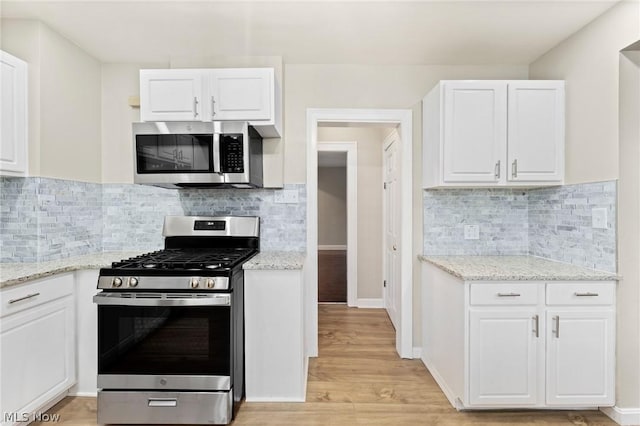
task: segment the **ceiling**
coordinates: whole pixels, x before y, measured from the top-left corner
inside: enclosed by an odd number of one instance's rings
[[[509,0],[500,2],[479,0],[469,1],[303,1],[142,1],[11,1],[2,0],[0,14],[7,18],[39,19],[102,62],[168,62],[175,56],[282,56],[285,63],[326,64],[443,64],[451,65],[528,64],[611,7],[617,0]]]

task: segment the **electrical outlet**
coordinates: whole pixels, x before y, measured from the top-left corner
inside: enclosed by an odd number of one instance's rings
[[[284,190],[284,195],[285,203],[292,204],[297,204],[298,202],[298,191],[296,190]]]
[[[592,208],[592,228],[604,229],[608,229],[607,222],[607,208]]]
[[[467,240],[475,240],[479,239],[479,226],[477,225],[465,225],[464,228],[464,239]]]
[[[282,204],[298,204],[298,190],[276,190],[274,194],[274,202]]]

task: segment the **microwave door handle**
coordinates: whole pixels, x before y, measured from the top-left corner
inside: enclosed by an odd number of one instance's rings
[[[220,134],[218,133],[214,133],[213,138],[213,172],[216,173],[221,174],[220,155]]]

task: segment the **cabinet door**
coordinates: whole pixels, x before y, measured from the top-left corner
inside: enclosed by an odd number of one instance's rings
[[[1,82],[0,91],[0,174],[11,175],[25,175],[27,168],[27,72],[27,63],[5,52],[0,51],[0,78]]]
[[[16,413],[20,416],[26,415],[41,407],[73,385],[75,381],[75,348],[74,305],[72,295],[61,298],[2,318],[0,333],[0,369],[2,376],[1,385],[1,409],[3,413]]]
[[[615,315],[613,310],[547,310],[547,395],[547,405],[580,406],[605,406],[614,404],[615,353]]]
[[[539,336],[539,320],[535,307],[518,309],[470,310],[469,358],[469,404],[476,406],[524,406],[538,404],[538,371],[543,345]]]
[[[211,70],[209,80],[211,119],[216,120],[268,120],[272,119],[274,104],[274,72],[272,68],[248,68],[244,69],[221,69]]]
[[[508,180],[513,181],[535,181],[562,182],[564,174],[564,81],[515,81],[509,82],[508,93]]]
[[[443,182],[500,182],[504,173],[502,169],[505,155],[506,137],[506,82],[444,82],[443,157]]]
[[[140,70],[140,112],[142,121],[203,121],[203,116],[202,110],[203,78],[202,70],[176,69],[164,69],[160,70]]]

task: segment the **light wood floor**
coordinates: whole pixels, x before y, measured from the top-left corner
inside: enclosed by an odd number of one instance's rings
[[[395,333],[384,310],[348,308],[343,305],[319,305],[319,357],[310,361],[307,403],[243,403],[233,425],[429,425],[448,426],[481,425],[616,425],[599,411],[521,411],[461,413],[452,408],[420,360],[399,360],[395,351]],[[60,425],[74,426],[95,425],[96,403],[94,398],[66,398],[49,412],[61,415]]]

